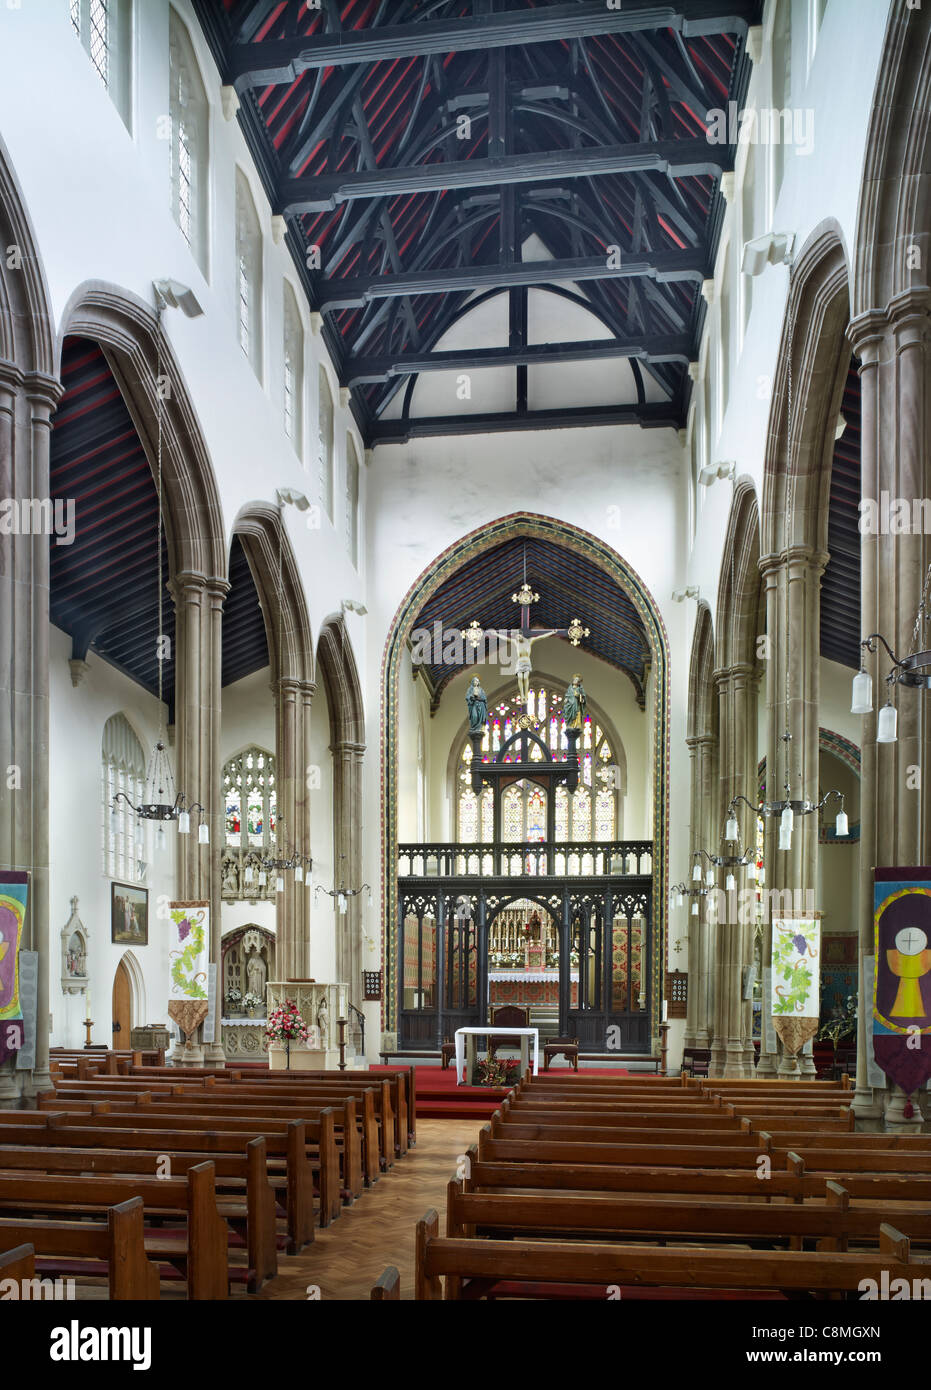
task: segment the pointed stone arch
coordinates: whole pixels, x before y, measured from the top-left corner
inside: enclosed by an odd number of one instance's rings
[[[740,479],[736,484],[729,517],[719,578],[716,623],[716,661],[719,668],[729,668],[739,663],[754,666],[759,623],[760,593],[760,535],[759,512],[754,485],[747,479]]]
[[[711,611],[707,603],[699,601],[693,634],[689,672],[689,693],[686,740],[691,761],[689,871],[685,884],[691,889],[691,868],[695,852],[706,846],[711,836],[718,791],[719,702],[715,682],[715,636]],[[702,913],[702,898],[688,898],[688,968],[690,979],[684,1047],[710,1048],[714,1031],[714,964],[716,928]],[[694,917],[690,908],[697,900],[699,911]]]
[[[361,815],[365,745],[365,726],[362,694],[355,657],[342,615],[328,617],[321,628],[317,653],[318,668],[326,690],[330,721],[331,749],[333,760],[333,826],[334,866],[344,857],[347,880],[351,887],[360,887],[363,877],[363,855]],[[363,950],[362,915],[365,909],[363,894],[347,899],[347,931],[338,931],[336,939],[336,978],[349,984],[349,1000],[357,1006],[361,997]],[[351,1034],[356,1033],[356,1020],[354,1015],[351,1021]]]
[[[315,688],[314,650],[306,598],[293,549],[279,507],[258,500],[242,507],[233,524],[232,533],[239,537],[248,562],[263,613],[276,708],[276,753],[279,845],[310,856],[309,758],[311,706]],[[308,888],[284,874],[284,892],[277,895],[277,967],[283,978],[306,976],[309,958],[310,906]]]
[[[650,985],[651,1027],[655,1031],[662,992],[666,953],[668,846],[668,800],[669,650],[666,629],[653,595],[633,567],[605,541],[569,523],[530,512],[517,512],[482,525],[446,549],[416,578],[399,606],[389,628],[382,667],[381,738],[382,759],[381,790],[383,808],[382,909],[383,1020],[385,1028],[393,1027],[397,1008],[396,956],[397,948],[397,798],[398,764],[397,714],[401,659],[421,609],[441,585],[462,565],[514,536],[539,537],[590,559],[622,588],[642,619],[651,652],[651,681],[653,708],[653,942]]]
[[[0,869],[31,873],[22,946],[39,952],[37,1009],[40,1020],[49,1018],[49,901],[48,756],[49,734],[49,547],[21,532],[6,536],[0,554],[0,709],[0,766],[20,768],[21,786],[14,796],[0,796]],[[52,303],[35,235],[5,144],[0,139],[0,496],[18,505],[49,497],[49,451],[51,414],[62,392],[55,365]],[[16,1071],[11,1063],[0,1067],[0,1105],[48,1087],[48,1029],[38,1030],[34,1069]]]

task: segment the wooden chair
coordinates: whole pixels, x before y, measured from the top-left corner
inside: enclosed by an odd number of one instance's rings
[[[708,1077],[711,1055],[710,1049],[691,1047],[683,1049],[682,1075]]]
[[[529,1009],[514,1005],[504,1005],[493,1009],[491,1022],[501,1027],[529,1027]],[[495,1037],[489,1034],[488,1045],[488,1054],[490,1058],[496,1055],[497,1048],[512,1045],[518,1044],[520,1040],[510,1037]]]
[[[456,1048],[455,1043],[446,1038],[441,1045],[441,1070],[447,1070],[455,1057]]]
[[[551,1059],[559,1055],[563,1055],[577,1073],[578,1069],[579,1043],[578,1038],[561,1038],[557,1037],[544,1044],[544,1070],[548,1072]]]

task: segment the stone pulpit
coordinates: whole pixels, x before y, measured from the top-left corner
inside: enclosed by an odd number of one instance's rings
[[[326,983],[309,980],[269,981],[266,986],[267,1011],[269,1016],[288,999],[295,1003],[310,1033],[307,1044],[290,1044],[290,1058],[284,1044],[270,1044],[268,1053],[270,1069],[312,1070],[339,1069],[339,1055],[337,1019],[346,1017],[348,986],[344,983]]]

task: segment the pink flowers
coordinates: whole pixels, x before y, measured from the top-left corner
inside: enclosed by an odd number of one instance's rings
[[[265,1034],[266,1042],[297,1042],[306,1043],[310,1037],[310,1032],[293,1000],[286,999],[284,1004],[273,1010],[269,1016]]]

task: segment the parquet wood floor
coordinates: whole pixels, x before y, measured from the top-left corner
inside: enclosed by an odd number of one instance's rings
[[[251,1300],[307,1300],[309,1287],[318,1288],[320,1300],[368,1300],[371,1288],[387,1265],[396,1265],[401,1275],[401,1299],[412,1300],[414,1280],[414,1236],[416,1221],[432,1206],[438,1210],[444,1230],[447,1182],[455,1175],[459,1158],[476,1139],[483,1121],[417,1119],[417,1143],[372,1189],[366,1189],[352,1207],[344,1207],[337,1221],[325,1230],[316,1229],[314,1243],[298,1256],[279,1255],[279,1276],[258,1294],[245,1296]]]

